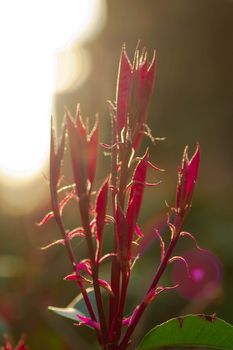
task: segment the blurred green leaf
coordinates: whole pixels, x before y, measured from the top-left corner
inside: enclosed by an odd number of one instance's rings
[[[65,308],[61,308],[57,307],[49,306],[48,309],[63,317],[68,318],[77,322],[79,319],[77,315],[78,314],[89,316],[89,314],[84,300],[81,293],[76,298],[69,303]],[[95,296],[93,288],[89,288],[85,291],[87,291],[90,300],[95,313],[96,313],[97,309],[95,300]]]
[[[9,328],[7,323],[4,319],[4,318],[0,316],[0,347],[1,345],[2,344],[4,335],[9,334]]]
[[[0,278],[11,278],[16,277],[22,275],[23,272],[25,268],[26,267],[22,258],[23,257],[21,257],[14,255],[0,255]]]
[[[137,349],[138,350],[150,350],[165,346],[180,346],[185,347],[189,346],[206,347],[216,349],[233,350],[233,326],[220,319],[213,316],[201,315],[186,315],[188,316],[174,318],[152,329],[144,338]]]

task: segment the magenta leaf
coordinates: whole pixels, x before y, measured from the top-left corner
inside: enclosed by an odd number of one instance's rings
[[[118,245],[118,259],[119,259],[122,270],[124,270],[128,267],[127,260],[129,260],[128,251],[129,229],[127,220],[119,204],[117,204],[116,213],[116,230]]]
[[[88,178],[91,184],[92,184],[95,176],[96,167],[98,151],[99,139],[99,125],[98,118],[96,115],[96,119],[95,124],[89,136],[88,137],[88,157],[87,172]]]
[[[127,55],[126,52],[125,46],[123,46],[119,65],[118,78],[116,95],[117,107],[117,122],[118,134],[121,135],[121,131],[126,127],[126,122],[128,109],[129,87],[130,87],[131,73],[132,67],[129,60]]]
[[[183,156],[182,165],[178,173],[178,180],[176,200],[176,208],[180,209],[184,208],[185,209],[191,205],[192,198],[193,192],[197,178],[198,174],[200,159],[200,149],[198,144],[195,152],[191,160],[189,160],[188,155],[188,148],[186,145]]]
[[[83,123],[80,113],[79,106],[77,108],[77,113],[74,121],[72,117],[68,110],[66,110],[66,117],[68,133],[70,145],[71,152],[72,166],[74,178],[76,186],[76,190],[79,197],[86,193],[87,187],[87,138],[86,129]]]
[[[109,178],[107,178],[100,189],[97,195],[96,204],[96,237],[98,244],[98,251],[97,256],[99,260],[99,255],[101,251],[103,232],[106,221],[107,198],[108,194]]]
[[[133,175],[132,184],[130,190],[128,207],[126,217],[127,215],[127,220],[129,225],[129,229],[132,236],[139,214],[139,213],[141,206],[143,195],[146,179],[147,167],[148,153],[147,150],[144,156],[139,162],[135,170]],[[132,240],[132,237],[128,238]]]
[[[85,325],[90,327],[96,330],[100,330],[100,326],[99,322],[94,321],[88,317],[79,313],[77,315],[77,319],[81,320],[80,321],[78,325],[78,326]]]
[[[63,123],[61,135],[59,142],[57,144],[53,122],[52,118],[51,125],[51,131],[50,152],[50,186],[51,200],[53,212],[58,216],[59,216],[59,210],[57,200],[57,187],[61,177],[61,170],[64,153],[65,147],[66,126],[65,123]]]

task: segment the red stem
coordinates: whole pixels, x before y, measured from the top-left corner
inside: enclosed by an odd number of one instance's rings
[[[66,250],[73,269],[74,273],[77,273],[76,268],[76,261],[69,239],[67,239],[65,228],[61,218],[60,213],[57,213],[57,211],[54,207],[54,211],[55,219],[59,228],[61,233],[64,240]],[[86,305],[90,316],[93,321],[97,321],[94,311],[87,292],[85,288],[80,282],[77,282],[77,283]],[[102,344],[101,333],[97,330],[95,330],[100,345]]]
[[[183,225],[187,213],[186,211],[179,215],[176,215],[174,222],[174,224],[177,228],[177,230],[176,234],[172,239],[169,245],[166,253],[163,259],[160,264],[158,269],[152,282],[146,294],[146,295],[153,289],[155,289],[161,277],[165,270],[168,265],[168,262],[171,256],[178,241],[180,232],[181,232]],[[145,297],[144,297],[141,302],[136,313],[132,322],[129,326],[118,348],[118,350],[125,350],[127,347],[130,340],[130,338],[141,317],[145,310],[148,305],[145,301]]]
[[[98,262],[96,264],[95,257],[95,252],[92,239],[92,234],[90,230],[89,209],[89,200],[87,195],[83,195],[79,202],[80,213],[82,224],[86,234],[86,241],[89,253],[90,260],[91,264],[93,284],[96,302],[99,316],[99,320],[101,328],[103,341],[103,349],[108,349],[108,342],[109,344],[108,336],[108,332],[106,320],[104,310],[102,297],[100,288],[98,280],[99,271],[99,267]]]
[[[119,306],[117,319],[116,334],[117,339],[119,340],[121,336],[122,324],[124,313],[125,306],[127,293],[129,281],[130,279],[130,271],[128,274],[126,270],[125,273],[122,274],[122,281],[121,296]]]
[[[115,256],[112,257],[111,276],[111,287],[113,292],[113,296],[110,296],[109,307],[109,325],[110,329],[118,308],[119,300],[120,276],[120,268],[118,259],[116,255],[118,250],[117,244],[116,229],[116,225],[114,225],[114,250]],[[116,216],[116,199],[117,189],[116,191],[117,183],[117,150],[116,146],[112,147],[111,164],[111,170],[112,200],[112,214],[115,220]],[[116,125],[115,117],[112,115],[112,145],[116,145],[117,142]],[[111,330],[110,336],[112,340]]]

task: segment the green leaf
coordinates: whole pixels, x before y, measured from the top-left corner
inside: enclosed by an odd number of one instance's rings
[[[82,296],[82,294],[79,294],[74,300],[65,307],[64,308],[49,306],[48,309],[63,317],[73,320],[77,322],[80,321],[77,315],[78,314],[89,316],[88,310],[87,310],[85,302]],[[94,296],[94,292],[93,288],[88,288],[86,290],[88,294],[94,310],[95,313],[96,311],[96,304]]]
[[[172,319],[154,328],[144,337],[137,350],[152,350],[161,347],[166,346],[170,347],[175,346],[188,347],[186,346],[207,347],[215,349],[233,350],[233,326],[222,320],[214,316],[200,315],[186,315],[188,316],[179,317]]]
[[[3,342],[3,339],[4,335],[9,334],[10,331],[7,323],[3,317],[1,315],[0,318],[0,347]]]

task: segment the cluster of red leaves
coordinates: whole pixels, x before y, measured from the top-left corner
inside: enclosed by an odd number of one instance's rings
[[[183,231],[184,221],[191,205],[193,192],[198,173],[200,154],[198,145],[194,156],[189,161],[187,147],[185,149],[181,166],[178,171],[178,181],[175,205],[167,211],[167,227],[171,232],[170,244],[166,247],[159,230],[155,228],[155,235],[159,240],[161,248],[161,259],[146,294],[130,316],[125,317],[124,313],[128,287],[131,275],[131,269],[136,258],[132,252],[132,246],[136,239],[137,243],[143,235],[138,222],[144,191],[147,186],[157,186],[159,182],[153,183],[147,183],[147,171],[149,166],[156,172],[161,170],[150,162],[148,148],[143,156],[139,156],[140,146],[143,136],[148,135],[154,146],[154,139],[147,124],[147,115],[154,84],[156,68],[156,57],[155,52],[150,64],[148,60],[147,50],[136,49],[132,65],[129,60],[124,47],[121,54],[118,77],[116,97],[116,102],[110,104],[110,112],[112,127],[112,141],[110,145],[101,144],[111,154],[111,169],[96,195],[93,190],[99,143],[99,122],[97,117],[93,129],[89,132],[89,121],[82,121],[79,105],[74,119],[67,109],[59,143],[55,140],[53,124],[51,136],[50,171],[50,187],[52,210],[40,223],[44,224],[53,216],[63,237],[48,246],[60,243],[65,245],[72,268],[72,272],[64,279],[75,281],[81,291],[89,312],[89,316],[77,315],[77,321],[81,320],[80,324],[91,326],[96,332],[97,338],[101,347],[106,350],[122,350],[126,349],[130,341],[131,336],[145,309],[157,295],[166,290],[175,288],[177,286],[167,287],[157,285],[168,264],[176,260],[180,260],[187,265],[185,260],[179,256],[174,256],[174,250],[178,240],[182,236],[186,235],[193,238],[191,234]],[[68,136],[74,184],[66,187],[70,191],[60,200],[60,193],[63,193],[60,183],[63,177],[61,173],[62,163],[66,141],[66,135]],[[66,229],[62,216],[63,208],[73,197],[79,207],[81,223],[71,230]],[[72,246],[72,238],[83,236],[87,243],[88,258],[78,262]],[[114,245],[108,254],[103,255],[102,250],[104,239],[104,229],[107,224],[113,225]],[[100,265],[107,258],[111,263],[111,271],[109,281],[103,280],[100,276]],[[85,287],[93,285],[98,313],[95,313]],[[103,303],[102,288],[108,291],[109,295],[108,316]]]
[[[25,342],[25,339],[23,338],[21,339],[15,348],[13,348],[13,347],[10,343],[7,337],[4,338],[4,343],[2,347],[1,346],[1,350],[26,350],[30,349],[26,346]]]

